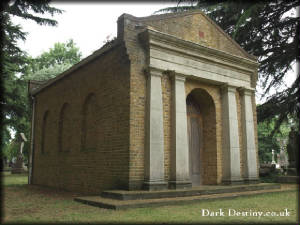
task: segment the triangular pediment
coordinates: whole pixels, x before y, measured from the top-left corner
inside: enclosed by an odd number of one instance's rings
[[[173,13],[155,15],[147,17],[135,18],[140,21],[144,24],[153,27],[155,30],[172,35],[184,40],[193,42],[207,47],[216,49],[234,55],[250,59],[256,61],[256,57],[249,54],[244,50],[228,35],[214,22],[200,10],[194,10],[189,12]]]

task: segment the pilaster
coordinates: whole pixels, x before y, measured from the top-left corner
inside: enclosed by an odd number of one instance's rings
[[[221,87],[222,95],[222,113],[223,129],[222,127],[223,133],[223,147],[222,151],[223,159],[223,175],[222,182],[228,184],[242,183],[240,167],[240,156],[239,137],[238,128],[237,109],[237,105],[235,93],[236,93],[236,86],[224,85]]]
[[[241,94],[242,98],[241,100],[242,110],[242,119],[243,135],[243,139],[244,147],[243,145],[244,157],[244,171],[243,176],[246,181],[251,183],[256,182],[258,181],[257,168],[257,162],[255,142],[254,127],[252,100],[251,98],[255,91],[251,89],[241,88],[239,90]]]
[[[148,190],[156,190],[163,189],[167,188],[167,184],[164,179],[164,143],[163,120],[163,115],[162,92],[162,87],[161,83],[162,71],[151,68],[148,70],[147,87],[147,109],[146,126],[145,167],[145,175],[144,188]]]
[[[172,75],[173,80],[172,95],[172,140],[171,163],[171,179],[169,183],[170,188],[187,188],[192,186],[189,173],[189,156],[187,128],[186,98],[185,93],[185,76],[174,73]]]

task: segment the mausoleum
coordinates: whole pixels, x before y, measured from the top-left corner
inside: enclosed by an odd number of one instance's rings
[[[126,14],[119,16],[117,38],[53,79],[43,83],[29,82],[29,90],[32,101],[32,127],[29,183],[85,193],[99,193],[103,190],[114,189],[134,190],[141,189],[153,190],[172,188],[186,188],[210,184],[238,184],[258,181],[258,155],[255,92],[258,67],[257,58],[247,53],[219,27],[203,13],[197,10],[187,12],[165,14],[139,18]]]

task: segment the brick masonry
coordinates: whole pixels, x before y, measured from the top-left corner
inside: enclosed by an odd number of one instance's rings
[[[129,124],[129,62],[124,46],[119,45],[100,57],[89,63],[40,92],[36,96],[35,140],[34,144],[35,148],[33,170],[33,184],[37,184],[86,193],[99,193],[101,189],[122,188],[127,188],[128,180]],[[84,147],[82,143],[83,132],[82,127],[85,102],[92,93],[94,100],[90,103],[95,110],[87,110],[87,124],[91,126],[90,117],[96,122],[93,127],[93,133],[86,141],[93,144],[95,148]],[[69,136],[70,140],[62,139],[62,151],[59,151],[59,124],[62,107],[67,102],[69,106],[65,113],[62,135]],[[42,133],[43,117],[46,111],[49,111],[46,128]],[[45,138],[43,154],[41,150],[42,134]]]
[[[36,95],[36,111],[34,140],[33,184],[43,185],[85,193],[98,193],[102,190],[109,189],[142,189],[144,178],[144,170],[146,87],[146,75],[145,71],[148,60],[138,35],[146,26],[150,26],[159,31],[170,34],[182,39],[200,44],[243,57],[250,57],[209,20],[199,12],[190,13],[157,15],[138,19],[132,16],[125,14],[119,17],[117,45],[63,78],[44,89]],[[185,84],[186,90],[186,96],[196,89],[200,90],[212,99],[210,106],[202,96],[202,102],[211,111],[207,111],[204,120],[210,128],[203,131],[207,141],[204,143],[205,153],[203,163],[204,167],[203,178],[205,184],[217,184],[221,182],[222,176],[222,121],[221,92],[218,86],[199,81],[187,79]],[[164,155],[165,181],[170,179],[171,130],[172,112],[171,79],[167,73],[162,76],[164,135]],[[64,103],[68,103],[69,107],[64,120],[63,133],[64,137],[70,136],[70,141],[62,140],[62,146],[69,146],[69,151],[59,151],[59,133],[61,109]],[[243,147],[241,131],[241,109],[239,92],[236,96],[238,113],[241,155],[241,170],[243,170]],[[92,95],[94,99],[88,109],[84,109],[87,98]],[[253,94],[253,105],[254,119],[256,122],[256,114],[255,99]],[[93,134],[84,140],[84,133],[87,129]],[[48,115],[45,123],[44,115],[48,110]],[[256,145],[257,150],[257,135],[255,131]],[[46,137],[42,145],[42,136]],[[40,148],[44,145],[44,154]],[[89,124],[86,128],[83,123]]]

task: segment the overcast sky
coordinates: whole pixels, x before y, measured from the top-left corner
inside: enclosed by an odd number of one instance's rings
[[[59,15],[53,17],[59,24],[55,27],[38,25],[34,22],[17,18],[13,18],[13,22],[19,24],[23,27],[23,31],[28,32],[27,39],[25,42],[20,41],[18,45],[30,55],[35,57],[46,51],[53,47],[55,42],[65,42],[72,38],[83,54],[83,58],[91,54],[102,46],[107,38],[111,38],[117,35],[117,18],[125,12],[134,16],[141,17],[152,15],[156,11],[168,7],[173,7],[177,5],[177,1],[145,2],[141,3],[137,2],[115,2],[111,3],[107,2],[90,2],[86,3],[82,2],[59,2],[51,3],[51,6],[64,10],[65,12]],[[290,71],[290,72],[285,81],[289,87],[295,79],[295,71]],[[262,90],[257,87],[257,103],[263,103],[258,97]],[[275,93],[275,89],[270,92]],[[294,70],[297,68],[294,65]]]
[[[177,2],[165,1],[160,2],[147,2],[143,3],[131,2],[108,3],[94,2],[82,3],[72,2],[70,3],[66,2],[58,3],[60,2],[51,3],[52,6],[66,11],[59,15],[53,17],[58,23],[57,27],[43,26],[38,25],[34,22],[14,18],[14,23],[19,23],[28,34],[26,42],[19,42],[20,47],[26,51],[33,57],[40,55],[43,52],[54,46],[54,43],[59,42],[65,42],[72,38],[79,48],[85,57],[101,47],[108,36],[112,37],[117,36],[117,18],[124,13],[127,13],[139,17],[148,16],[160,9],[172,6],[176,6]]]

